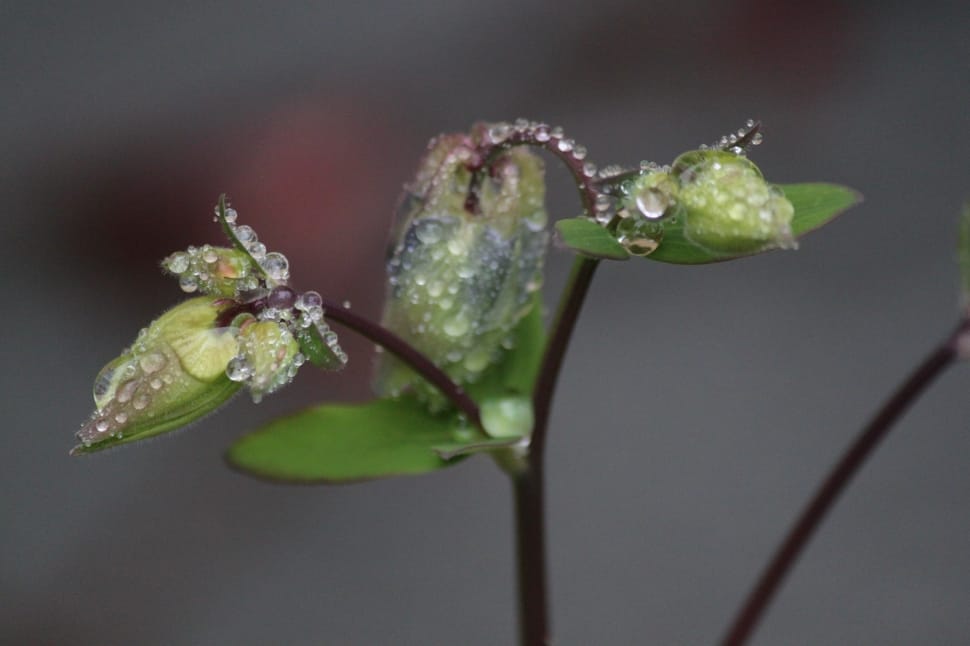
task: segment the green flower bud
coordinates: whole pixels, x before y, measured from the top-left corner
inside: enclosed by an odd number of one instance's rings
[[[81,443],[71,453],[88,452],[145,438],[185,425],[214,410],[241,387],[225,375],[227,363],[239,352],[235,329],[217,327],[218,318],[228,305],[224,301],[210,297],[200,297],[178,304],[140,332],[134,344],[119,357],[104,367],[95,380],[94,395],[97,410],[76,434]]]
[[[256,403],[264,396],[291,382],[304,358],[299,351],[299,345],[290,331],[284,326],[274,321],[259,321],[241,325],[239,336],[239,354],[230,361],[226,369],[229,379],[238,382],[245,382],[249,388],[253,399]]]
[[[501,356],[516,324],[530,310],[533,293],[541,287],[542,267],[547,240],[543,166],[541,160],[522,147],[508,150],[491,165],[491,169],[469,195],[472,173],[467,166],[475,151],[467,136],[453,135],[436,139],[419,168],[415,182],[408,189],[409,200],[402,207],[398,238],[388,262],[389,289],[382,323],[420,350],[460,384],[473,382]],[[433,408],[444,407],[444,400],[437,391],[396,359],[385,355],[378,366],[377,391],[386,396],[413,390]]]
[[[794,209],[781,190],[765,182],[759,169],[745,157],[724,150],[698,150],[683,154],[673,163],[672,174],[680,179],[678,199],[684,210],[684,235],[695,244],[711,252],[734,254],[751,253],[772,248],[795,248],[797,244],[793,237],[791,226]]]
[[[249,256],[242,251],[232,248],[214,247],[207,244],[200,248],[190,247],[185,251],[173,253],[162,262],[163,269],[179,278],[180,287],[187,293],[197,292],[207,294],[234,297],[241,292],[258,288],[261,272],[255,268]]]

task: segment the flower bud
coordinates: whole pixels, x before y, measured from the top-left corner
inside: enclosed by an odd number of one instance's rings
[[[767,183],[763,178],[759,169],[746,157],[722,150],[698,150],[683,154],[673,163],[672,174],[679,178],[681,184],[678,197],[684,213],[684,234],[693,243],[711,252],[734,254],[750,253],[772,248],[794,248],[797,244],[793,237],[791,225],[794,209],[780,189]]]
[[[303,355],[299,353],[299,346],[292,333],[284,326],[274,321],[260,321],[242,325],[239,335],[239,354],[230,361],[226,369],[229,379],[238,382],[245,382],[249,387],[253,400],[257,402],[264,396],[291,382],[303,360]]]
[[[133,345],[102,369],[95,380],[94,395],[97,410],[76,434],[81,443],[71,453],[88,452],[152,436],[187,424],[214,410],[238,390],[240,385],[228,379],[225,373],[227,364],[239,351],[234,329],[217,327],[218,316],[227,306],[223,300],[200,296],[177,305],[141,331]]]
[[[466,167],[475,152],[471,141],[460,134],[436,139],[420,167],[400,213],[399,236],[387,264],[389,288],[382,322],[443,368],[459,385],[474,381],[501,356],[515,326],[531,307],[532,295],[541,285],[541,273],[547,239],[542,160],[523,148],[511,148],[482,172],[481,183],[471,189],[474,173]],[[438,392],[395,358],[384,355],[378,368],[377,391],[386,396],[413,390],[433,408],[441,408],[445,402]]]

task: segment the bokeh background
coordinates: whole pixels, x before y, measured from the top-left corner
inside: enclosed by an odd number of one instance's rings
[[[566,362],[550,435],[548,513],[554,632],[557,644],[714,644],[778,540],[830,465],[887,393],[957,319],[955,224],[970,187],[970,5],[957,2],[879,3],[537,1],[318,3],[192,3],[0,3],[0,174],[2,178],[3,428],[0,441],[0,642],[12,644],[511,644],[516,637],[510,487],[489,461],[480,457],[434,475],[333,488],[272,486],[227,470],[220,454],[241,432],[317,400],[364,400],[372,364],[370,345],[344,334],[353,365],[337,377],[305,369],[290,389],[255,406],[243,398],[184,433],[86,459],[68,458],[73,432],[90,412],[93,376],[155,315],[180,299],[179,288],[156,269],[161,256],[189,244],[220,240],[210,208],[224,190],[269,245],[288,254],[298,281],[376,317],[380,309],[384,239],[395,201],[430,136],[486,119],[533,118],[563,125],[601,163],[662,162],[757,117],[767,136],[754,158],[774,182],[833,180],[863,191],[867,202],[789,251],[718,266],[686,268],[635,261],[601,267]],[[970,470],[970,370],[958,365],[910,413],[854,484],[791,577],[754,641],[758,644],[954,644],[970,642]],[[550,162],[550,212],[571,217],[580,208],[565,173]],[[548,288],[561,286],[568,254],[552,251]]]

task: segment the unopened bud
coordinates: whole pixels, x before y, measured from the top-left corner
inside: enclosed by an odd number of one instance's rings
[[[440,137],[429,151],[409,189],[410,201],[403,205],[398,238],[388,263],[389,288],[383,323],[421,351],[460,384],[473,382],[503,354],[503,342],[531,307],[533,293],[541,287],[541,273],[547,239],[542,160],[521,147],[504,152],[481,176],[481,184],[469,191],[473,176],[467,165],[473,154],[472,142],[462,135]],[[441,395],[397,359],[384,354],[379,367],[377,388],[382,395],[396,395],[412,389],[435,409],[445,405]]]
[[[756,165],[743,156],[720,150],[698,150],[683,154],[673,163],[672,174],[680,180],[679,201],[683,208],[684,218],[684,234],[691,242],[711,252],[733,254],[754,252],[772,248],[795,248],[797,244],[794,239],[791,226],[794,210],[780,188],[767,184]]]
[[[239,351],[234,329],[217,327],[218,317],[226,306],[222,300],[209,297],[199,297],[179,304],[141,331],[133,345],[101,371],[95,380],[94,391],[96,411],[77,433],[80,444],[71,453],[88,452],[149,437],[187,424],[214,410],[238,390],[239,385],[226,378],[226,366]]]

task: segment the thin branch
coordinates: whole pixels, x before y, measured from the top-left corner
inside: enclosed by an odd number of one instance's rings
[[[375,322],[354,312],[350,309],[328,300],[324,300],[323,305],[325,317],[341,324],[360,334],[396,356],[442,392],[469,421],[478,428],[482,427],[478,406],[464,390],[426,356],[397,335]]]
[[[970,319],[962,321],[950,336],[937,346],[885,403],[876,415],[857,437],[816,492],[780,546],[741,608],[722,642],[722,646],[741,646],[745,644],[776,593],[780,585],[827,514],[851,480],[906,410],[953,361],[957,355],[958,338],[970,331]]]

